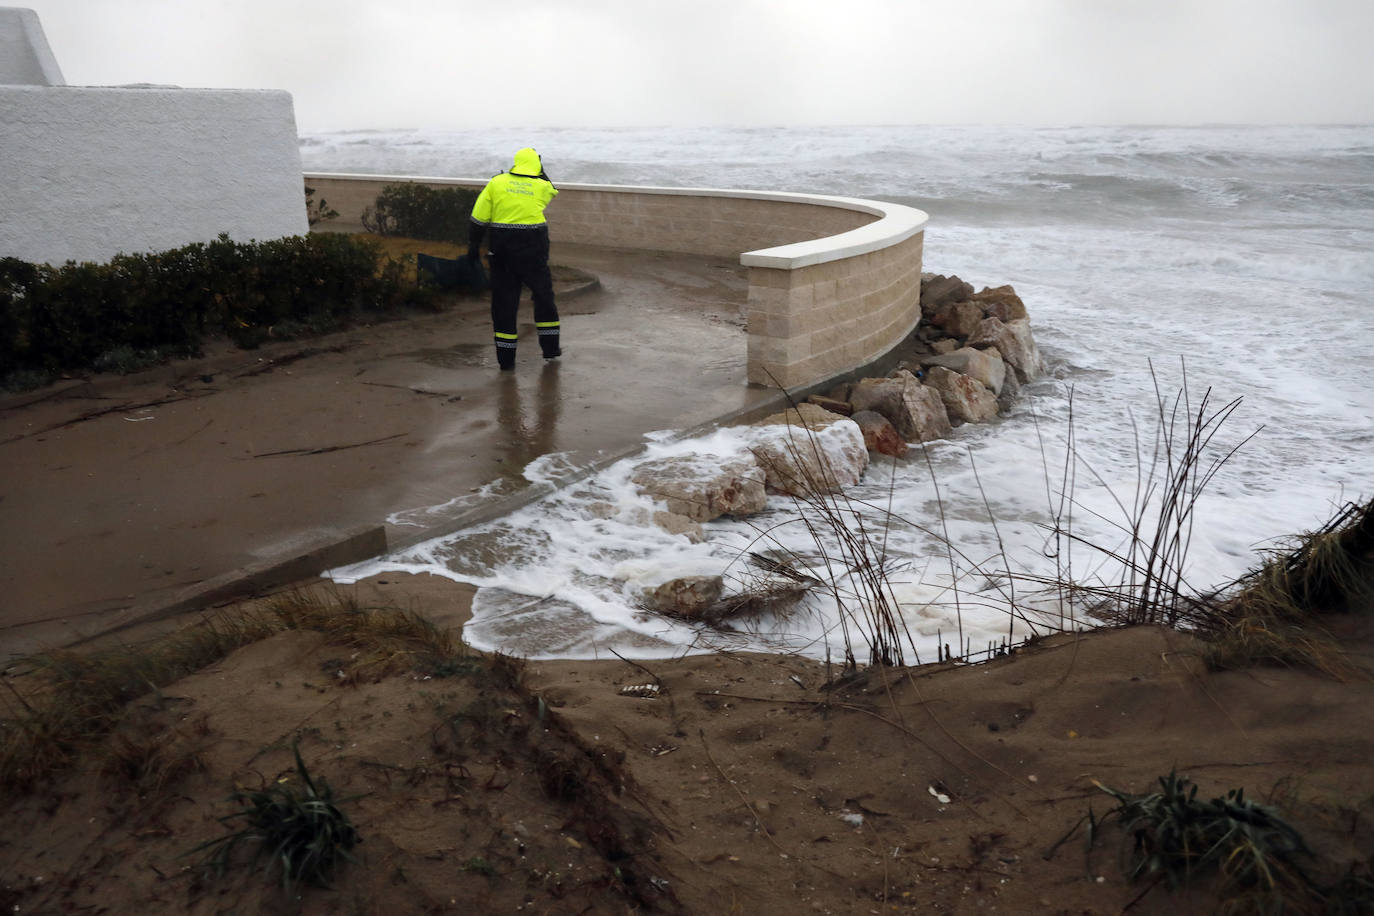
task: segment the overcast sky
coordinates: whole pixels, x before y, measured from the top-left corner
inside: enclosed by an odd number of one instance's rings
[[[944,123],[1089,124],[1374,122],[1374,0],[510,0],[9,0],[36,10],[68,84],[164,83],[190,87],[272,88],[292,92],[299,130],[412,127],[897,124]]]

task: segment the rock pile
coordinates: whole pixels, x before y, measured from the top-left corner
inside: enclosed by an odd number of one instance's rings
[[[843,490],[859,482],[872,452],[901,458],[910,444],[944,438],[961,423],[987,421],[1010,408],[1023,384],[1040,376],[1044,367],[1031,333],[1026,307],[1010,285],[976,291],[960,278],[927,274],[922,277],[921,298],[922,320],[903,348],[904,358],[888,376],[856,379],[756,423],[747,452],[727,457],[675,458],[645,463],[631,477],[639,492],[664,502],[666,510],[653,514],[654,524],[699,541],[700,523],[723,516],[742,517],[764,510],[770,492],[806,499]],[[716,623],[728,616],[725,610],[745,606],[723,595],[720,577],[690,577],[671,580],[645,593],[645,606],[661,613]]]
[[[808,402],[850,417],[861,427],[868,450],[897,457],[904,455],[909,442],[927,442],[947,436],[953,427],[968,422],[984,422],[1009,409],[1023,385],[1043,373],[1043,364],[1032,335],[1026,307],[1010,285],[976,291],[958,277],[927,274],[922,277],[921,299],[922,319],[907,346],[910,355],[886,378],[864,378],[836,386],[824,395],[811,395]]]

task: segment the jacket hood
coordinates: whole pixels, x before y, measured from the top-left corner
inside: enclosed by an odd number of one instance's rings
[[[542,171],[542,164],[539,154],[532,148],[522,148],[515,154],[512,172],[518,174],[530,176],[539,176]]]

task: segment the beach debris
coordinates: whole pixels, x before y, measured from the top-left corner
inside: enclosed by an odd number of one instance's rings
[[[927,792],[941,804],[950,804],[952,800],[950,796],[936,787],[936,785],[930,785]]]
[[[619,694],[623,696],[641,698],[658,698],[661,693],[661,687],[657,684],[643,684],[639,685],[628,685],[620,687]]]
[[[796,557],[775,558],[759,552],[750,552],[749,565],[764,574],[750,576],[739,591],[725,595],[721,577],[687,577],[669,582],[647,593],[643,609],[706,624],[715,628],[728,629],[731,621],[759,617],[769,613],[775,616],[791,613],[810,590],[823,585],[822,581],[795,568]],[[694,579],[714,580],[704,584],[694,583]]]
[[[788,552],[771,552],[750,551],[748,557],[750,565],[773,575],[812,587],[823,585],[821,580],[797,569],[796,564],[800,561],[823,560],[824,558],[816,556],[803,556]]]

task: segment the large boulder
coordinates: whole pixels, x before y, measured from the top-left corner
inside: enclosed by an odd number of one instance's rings
[[[923,314],[946,303],[972,299],[973,287],[956,276],[947,276],[923,274],[921,282],[920,304]]]
[[[932,366],[926,376],[926,385],[938,392],[951,420],[969,422],[981,422],[996,416],[998,411],[997,399],[991,390],[975,379],[941,366]]]
[[[928,322],[948,335],[962,340],[977,332],[980,323],[984,318],[983,307],[978,303],[968,300],[942,304],[922,313]]]
[[[852,420],[857,424],[863,436],[866,448],[870,451],[894,457],[903,457],[909,449],[906,442],[888,419],[875,411],[866,410],[857,412],[852,416]]]
[[[997,318],[986,318],[980,324],[976,332],[968,341],[967,346],[977,349],[996,348],[1007,364],[1013,368],[1022,384],[1035,379],[1043,372],[1043,363],[1032,335],[1028,319],[1016,319],[1005,323]]]
[[[766,506],[765,471],[750,454],[722,461],[718,456],[702,456],[696,455],[655,460],[644,463],[633,472],[631,480],[642,494],[664,501],[668,512],[699,522],[708,521],[723,515],[746,516],[760,511]]]
[[[868,463],[868,453],[862,432],[852,420],[814,404],[802,403],[758,422],[753,454],[765,472],[767,489],[796,496],[808,496],[831,492],[858,484]]]
[[[995,317],[1004,322],[1030,318],[1023,302],[1010,284],[995,288],[986,288],[970,297],[982,306],[987,317]]]
[[[720,601],[723,591],[723,581],[721,576],[686,576],[670,580],[644,592],[644,604],[655,611],[688,619],[696,619]]]
[[[946,437],[952,429],[946,409],[938,393],[925,387],[909,371],[900,370],[890,379],[861,379],[850,393],[850,400],[856,412],[867,410],[877,412],[889,420],[905,442],[929,441]]]
[[[1000,394],[1007,372],[1006,365],[997,349],[991,348],[982,350],[965,347],[947,354],[921,358],[921,366],[928,369],[933,366],[940,366],[976,379],[995,394]]]

